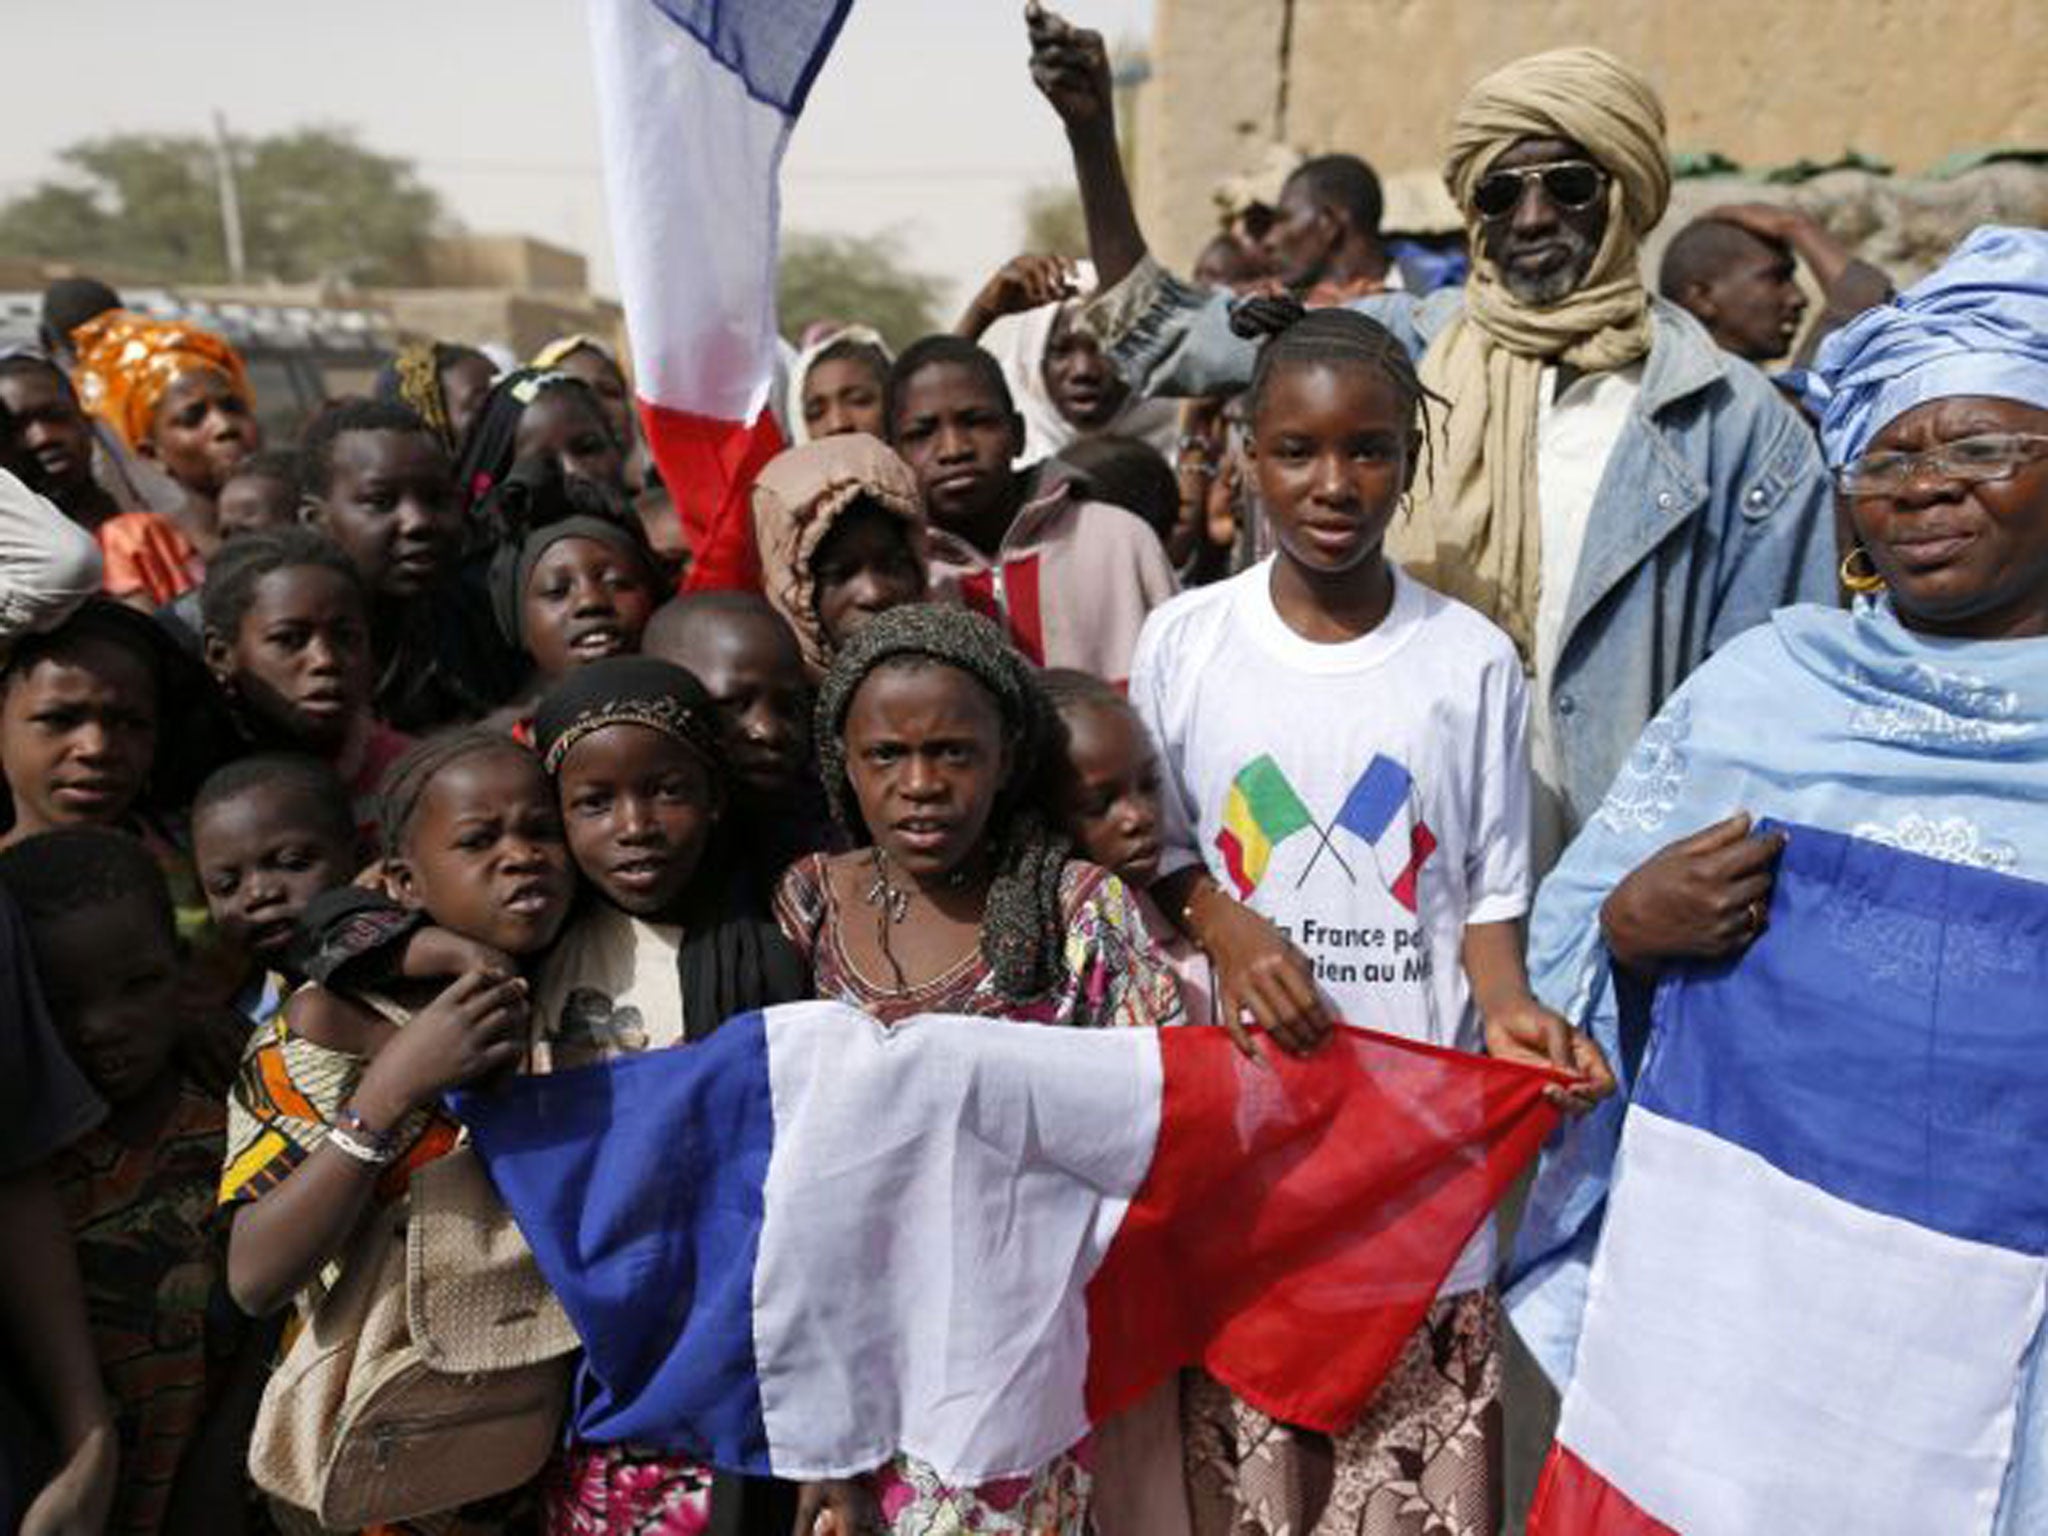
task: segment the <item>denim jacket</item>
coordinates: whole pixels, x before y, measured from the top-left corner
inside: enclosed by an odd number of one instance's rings
[[[1602,475],[1565,616],[1550,696],[1570,822],[1575,830],[1598,804],[1643,727],[1688,674],[1718,648],[1789,602],[1834,602],[1837,582],[1829,483],[1813,433],[1758,369],[1718,349],[1697,322],[1675,305],[1652,299],[1653,341],[1635,404]],[[1086,317],[1136,392],[1190,396],[1234,392],[1248,381],[1256,348],[1228,330],[1229,298],[1189,287],[1148,260],[1090,304]],[[1462,309],[1463,292],[1445,288],[1422,298],[1397,292],[1359,300],[1350,305],[1386,326],[1417,357]]]

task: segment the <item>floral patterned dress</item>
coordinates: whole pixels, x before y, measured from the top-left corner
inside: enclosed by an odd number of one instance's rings
[[[1066,925],[1064,978],[1048,997],[1021,1006],[1003,997],[978,947],[938,977],[903,992],[861,973],[843,944],[843,912],[827,878],[827,856],[817,853],[791,866],[777,892],[774,910],[785,933],[811,961],[818,996],[849,1003],[886,1023],[929,1012],[977,1015],[1081,1027],[1154,1027],[1181,1022],[1181,1008],[1174,979],[1148,933],[1128,891],[1116,877],[1094,865],[1070,860],[1062,873],[1061,896]],[[901,1453],[871,1476],[873,1489],[890,1536],[1085,1536],[1091,1482],[1084,1443],[1029,1475],[969,1487],[950,1484],[925,1462]]]

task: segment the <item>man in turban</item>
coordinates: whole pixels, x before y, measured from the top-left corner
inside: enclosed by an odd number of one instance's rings
[[[1539,869],[1601,804],[1638,733],[1687,674],[1718,646],[1789,601],[1835,597],[1828,483],[1811,434],[1759,371],[1721,352],[1691,316],[1645,291],[1638,269],[1638,245],[1664,213],[1670,184],[1663,109],[1645,79],[1599,49],[1569,48],[1527,57],[1477,81],[1458,108],[1446,142],[1445,183],[1467,220],[1474,272],[1466,289],[1367,297],[1351,304],[1383,324],[1418,357],[1422,379],[1441,397],[1409,515],[1397,519],[1385,548],[1426,582],[1480,610],[1512,636],[1533,681],[1531,729]],[[1185,285],[1150,259],[1122,180],[1101,39],[1041,12],[1032,20],[1033,75],[1066,124],[1103,291],[1085,314],[1137,393],[1209,396],[1242,388],[1257,354],[1229,329],[1230,299]]]

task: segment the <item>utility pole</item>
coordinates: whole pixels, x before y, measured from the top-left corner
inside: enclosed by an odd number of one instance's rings
[[[231,143],[224,114],[216,108],[213,114],[216,166],[226,260],[231,281],[238,284],[245,280],[246,271],[244,242],[238,186]]]

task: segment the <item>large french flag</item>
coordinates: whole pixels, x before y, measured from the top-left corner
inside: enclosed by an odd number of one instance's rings
[[[775,288],[778,257],[779,168],[792,129],[852,0],[590,0],[589,10],[613,242],[643,426],[693,553],[689,586],[756,587],[760,575],[745,502],[754,477],[783,444],[769,405],[777,352]]]
[[[1464,1243],[1553,1126],[1545,1072],[1344,1028],[1311,1058],[1246,1061],[1221,1030],[1095,1031],[928,1015],[886,1026],[844,1005],[813,1002],[737,1017],[700,1044],[458,1096],[456,1107],[586,1345],[588,1368],[573,1427],[580,1438],[682,1451],[732,1471],[796,1478],[857,1474],[907,1451],[956,1481],[977,1482],[1032,1470],[1181,1365],[1201,1363],[1250,1401],[1290,1422],[1335,1431],[1353,1422],[1419,1321]]]
[[[1617,1177],[1589,1280],[1586,1316],[1555,1446],[1529,1527],[1536,1536],[1822,1532],[1974,1533],[1991,1530],[2012,1455],[2024,1358],[2042,1323],[2048,1223],[2048,886],[1792,826],[1763,935],[1737,963],[1690,971],[1660,987],[1645,1073],[1624,1125]]]

